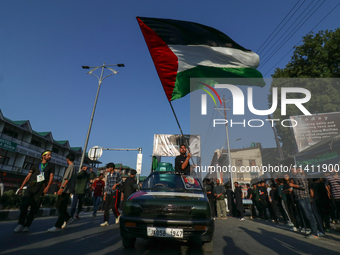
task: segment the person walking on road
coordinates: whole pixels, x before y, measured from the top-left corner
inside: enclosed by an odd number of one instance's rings
[[[137,182],[135,178],[136,174],[136,170],[130,170],[130,176],[126,178],[125,182],[124,183],[122,188],[122,192],[121,196],[122,206],[121,208],[124,208],[125,203],[129,196],[136,192],[136,188],[133,186],[138,183]]]
[[[19,194],[21,194],[24,186],[28,183],[28,186],[22,199],[22,205],[21,203],[18,225],[13,232],[28,232],[31,225],[35,217],[39,210],[42,200],[43,196],[47,193],[52,183],[55,169],[53,164],[49,163],[52,155],[51,151],[44,151],[41,155],[41,164],[33,165],[31,169],[21,185],[18,191]],[[30,210],[28,214],[28,207],[30,207]]]
[[[227,219],[226,208],[226,204],[224,199],[225,197],[225,189],[224,185],[220,185],[220,181],[218,178],[216,181],[216,185],[214,188],[214,195],[216,199],[216,205],[217,213],[217,217],[220,218],[222,214],[222,219]]]
[[[4,183],[3,185],[2,181],[0,177],[0,210],[1,208],[1,199],[4,193]]]
[[[331,175],[327,176],[325,182],[325,184],[327,191],[329,199],[331,199],[333,206],[335,210],[334,217],[333,215],[333,220],[336,218],[340,218],[340,177],[338,172],[335,172],[334,168],[333,167],[330,169]]]
[[[115,223],[118,224],[119,222],[119,217],[120,215],[118,210],[119,204],[119,195],[118,186],[122,184],[122,178],[119,169],[115,170],[115,164],[113,163],[109,163],[108,162],[107,167],[110,171],[107,177],[107,184],[106,182],[104,197],[105,203],[104,222],[99,226],[108,226],[109,224],[109,220],[110,216],[109,214],[110,206],[112,210],[116,220]]]
[[[211,213],[211,217],[214,218],[215,218],[215,209],[214,198],[215,200],[214,193],[214,188],[212,184],[210,179],[206,179],[205,182],[205,189],[206,195],[208,199]]]
[[[297,201],[310,224],[312,230],[311,234],[307,236],[307,238],[312,239],[317,239],[319,238],[317,234],[318,228],[317,230],[317,225],[311,206],[311,198],[309,192],[308,182],[305,176],[303,176],[303,170],[300,168],[292,168],[293,172],[295,176],[294,181],[294,183],[289,183],[289,186],[292,188]]]
[[[56,207],[58,212],[58,218],[56,224],[55,222],[55,226],[47,230],[49,232],[58,232],[73,220],[67,211],[67,207],[70,196],[74,189],[76,180],[76,169],[74,165],[75,155],[73,154],[67,154],[66,159],[68,166],[64,174],[62,183],[60,188],[58,192],[57,191],[58,198],[56,203]]]
[[[4,183],[3,185],[2,181],[0,177],[0,199],[3,195],[4,191]]]
[[[229,212],[229,216],[233,217],[234,215],[235,217],[235,210],[234,195],[234,191],[233,193],[232,189],[230,185],[227,185],[226,187],[227,191],[226,189],[227,200]]]
[[[262,216],[264,217],[265,221],[268,221],[267,210],[268,205],[267,204],[267,199],[268,195],[267,193],[267,189],[264,182],[262,181],[261,181],[258,186],[259,188],[259,201],[258,203],[261,209]]]
[[[105,187],[105,183],[103,180],[103,174],[100,174],[98,180],[94,181],[93,186],[94,193],[93,198],[94,209],[93,212],[93,218],[96,217],[97,210],[100,203],[102,199],[103,195],[104,187]]]
[[[250,184],[246,184],[247,188],[247,199],[253,200],[252,201],[252,203],[250,208],[251,216],[250,218],[252,219],[256,218],[255,204],[254,201],[255,201],[254,197],[253,190],[250,186]]]
[[[75,191],[73,195],[73,199],[71,209],[71,218],[75,218],[79,220],[79,214],[82,210],[82,206],[85,198],[85,192],[87,188],[87,185],[90,180],[94,178],[95,175],[92,171],[91,174],[87,172],[87,166],[82,166],[81,171],[77,174],[76,178]],[[76,210],[77,204],[78,202],[78,207],[77,212],[74,216],[74,214]]]
[[[239,212],[240,217],[240,221],[244,221],[244,212],[243,199],[242,201],[243,196],[241,186],[237,183],[239,182],[235,182],[234,184],[235,188],[234,195],[235,193],[236,207],[236,208]]]

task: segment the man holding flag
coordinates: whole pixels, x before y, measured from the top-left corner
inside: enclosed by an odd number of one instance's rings
[[[192,153],[188,153],[188,155],[186,155],[187,151],[186,145],[182,144],[181,146],[180,144],[180,155],[176,157],[175,162],[175,170],[178,174],[179,173],[186,175],[190,175],[190,165],[189,161],[192,155],[190,154]]]

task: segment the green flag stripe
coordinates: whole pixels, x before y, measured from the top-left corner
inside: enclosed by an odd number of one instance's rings
[[[228,84],[238,85],[257,86],[261,87],[266,86],[261,73],[255,69],[251,68],[223,68],[200,66],[198,66],[178,73],[176,79],[175,86],[173,91],[171,100],[179,99],[190,93],[190,78],[202,78],[206,79],[205,83],[213,86],[216,82],[213,78],[228,78]],[[198,89],[204,86],[197,86],[197,90]]]

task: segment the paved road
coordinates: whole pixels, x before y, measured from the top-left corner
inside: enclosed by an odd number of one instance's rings
[[[37,218],[33,223],[28,233],[13,233],[17,221],[0,222],[0,254],[30,255],[31,254],[58,255],[97,254],[127,254],[131,255],[144,254],[150,255],[155,254],[167,255],[168,254],[179,254],[187,249],[187,254],[205,254],[197,243],[193,242],[186,244],[169,240],[151,240],[137,239],[135,249],[123,249],[118,225],[112,224],[107,227],[100,227],[99,225],[102,221],[102,214],[93,220],[90,213],[81,215],[80,220],[74,222],[62,231],[57,233],[47,233],[46,230],[54,225],[56,217]],[[228,220],[216,220],[216,225],[214,245],[214,254],[235,254],[239,255],[248,254],[288,254],[292,255],[299,254],[340,254],[340,233],[335,231],[330,233],[327,237],[323,237],[318,240],[308,240],[302,234],[289,231],[287,227],[281,224],[267,223],[261,220],[253,221],[248,220],[241,222],[234,218],[228,218]],[[113,223],[113,216],[111,220]]]

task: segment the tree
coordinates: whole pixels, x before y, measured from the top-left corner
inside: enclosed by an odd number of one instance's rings
[[[311,94],[311,98],[308,102],[304,104],[305,108],[312,114],[318,113],[335,112],[340,111],[340,79],[333,78],[340,78],[340,30],[339,28],[334,31],[320,31],[318,34],[310,33],[303,37],[303,44],[296,47],[290,62],[283,69],[277,68],[272,76],[274,78],[271,87],[271,92],[268,97],[269,107],[272,105],[272,88],[278,88],[278,103],[277,110],[273,113],[273,118],[282,120],[287,119],[291,116],[304,114],[295,106],[288,104],[286,116],[281,116],[281,87],[302,87],[308,90]],[[292,129],[278,124],[275,127],[281,143],[285,156],[289,154],[293,154],[297,152]],[[289,98],[304,98],[305,95],[298,93],[291,93],[286,96]],[[310,79],[312,78],[324,78],[322,79]]]

